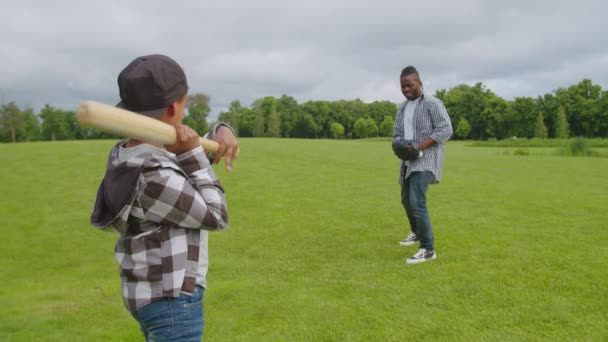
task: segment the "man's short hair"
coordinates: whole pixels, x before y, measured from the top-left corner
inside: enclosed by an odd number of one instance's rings
[[[419,76],[418,72],[416,68],[410,65],[410,66],[405,67],[402,71],[400,77],[403,77],[408,75],[415,74],[418,76]]]

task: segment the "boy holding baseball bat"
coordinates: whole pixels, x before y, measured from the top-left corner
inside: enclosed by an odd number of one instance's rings
[[[119,107],[162,121],[175,127],[177,138],[176,144],[167,146],[131,139],[122,140],[111,150],[105,174],[98,191],[91,219],[92,225],[98,228],[112,228],[120,233],[115,249],[115,257],[119,264],[124,304],[138,322],[146,340],[201,340],[204,322],[202,301],[205,288],[208,265],[208,230],[224,230],[228,224],[226,201],[223,189],[210,165],[210,160],[201,147],[198,134],[191,128],[182,124],[187,102],[188,84],[183,70],[175,61],[165,55],[150,55],[136,58],[117,76],[121,100]],[[224,157],[227,170],[239,146],[231,128],[221,123],[211,128],[208,138],[221,144],[215,162]]]

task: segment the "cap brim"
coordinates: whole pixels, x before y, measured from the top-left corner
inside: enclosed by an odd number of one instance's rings
[[[158,109],[149,110],[145,111],[135,111],[128,108],[124,105],[122,101],[117,104],[116,103],[116,107],[127,110],[146,116],[156,118],[160,117],[167,109],[169,107],[166,107]]]

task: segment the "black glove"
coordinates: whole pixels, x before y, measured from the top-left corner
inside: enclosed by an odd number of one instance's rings
[[[420,151],[414,146],[415,142],[410,140],[397,140],[393,142],[392,147],[395,154],[401,159],[405,161],[414,161],[422,156],[422,152]]]

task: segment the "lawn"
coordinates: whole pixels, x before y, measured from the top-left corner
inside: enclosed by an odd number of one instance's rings
[[[531,147],[529,156],[514,156],[500,147],[474,147],[462,142],[448,142],[443,181],[429,190],[428,203],[436,237],[437,260],[410,266],[403,261],[418,249],[397,244],[407,233],[405,216],[400,204],[397,161],[386,141],[348,141],[277,139],[241,139],[241,156],[230,174],[220,166],[215,167],[226,189],[231,223],[229,230],[211,234],[209,286],[205,294],[205,341],[281,341],[530,340],[608,340],[608,178],[608,158],[562,157]],[[141,341],[137,325],[122,305],[117,268],[113,255],[115,234],[97,231],[88,226],[90,210],[112,141],[0,144],[0,230],[2,267],[0,271],[0,341]]]

